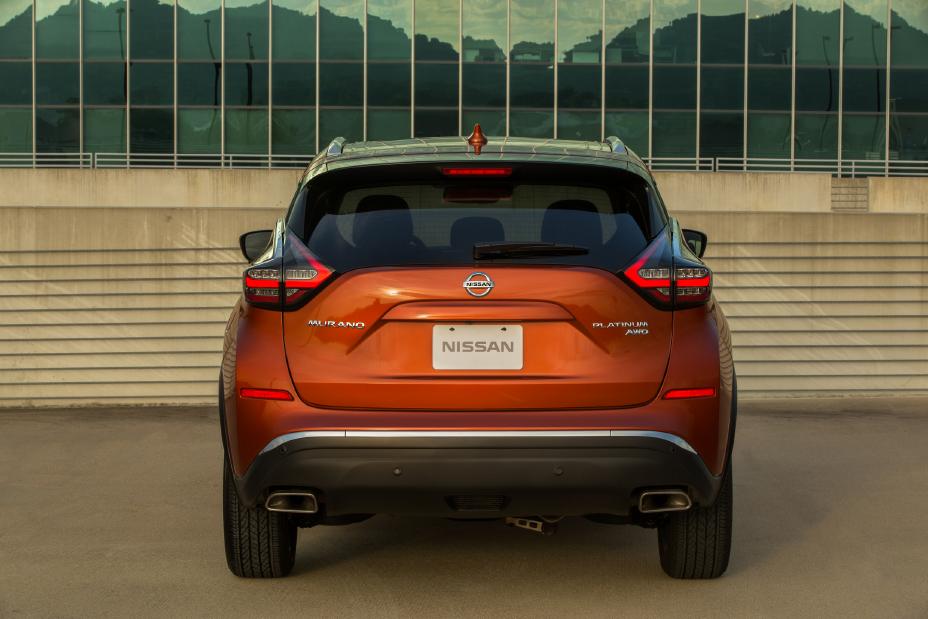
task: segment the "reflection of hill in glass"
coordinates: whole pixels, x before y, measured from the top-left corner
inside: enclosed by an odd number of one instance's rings
[[[32,37],[31,31],[32,25],[31,7],[27,7],[24,12],[14,17],[0,26],[0,57],[31,57]]]
[[[837,30],[836,10],[826,13],[798,6],[797,46],[806,61],[824,64],[837,62],[837,41],[830,33]],[[159,50],[144,56],[171,58],[173,45],[163,32],[171,28],[173,7],[154,0],[131,0],[134,23],[161,24],[165,26],[133,29],[133,50]],[[751,61],[780,64],[789,50],[783,50],[782,41],[790,41],[792,16],[789,10],[749,21],[749,49]],[[220,10],[194,14],[179,4],[177,11],[185,57],[219,58]],[[325,31],[326,57],[361,60],[363,46],[363,30],[359,19],[340,16],[322,7],[320,27]],[[678,50],[695,50],[695,15],[690,14],[655,30],[654,59],[658,62],[687,62],[695,59],[678,57]],[[274,47],[283,50],[281,57],[288,57],[288,48],[314,47],[315,26],[314,16],[280,6],[275,6],[275,29],[282,42]],[[369,40],[378,58],[406,58],[410,35],[381,17],[368,16]],[[0,26],[0,57],[20,57],[31,50],[31,15],[29,8]],[[638,36],[647,30],[647,20],[641,20],[613,37],[607,44],[608,58],[628,62],[640,62],[648,45]],[[730,57],[737,54],[738,43],[725,35],[743,23],[743,16],[702,16],[703,37],[713,39],[713,52]],[[871,46],[871,35],[886,26],[846,5],[845,12],[846,35],[853,38],[849,45],[860,47],[862,61]],[[895,14],[894,49],[907,58],[922,56],[928,47],[928,33],[917,29]],[[59,7],[56,13],[41,20],[45,40],[68,40],[76,35],[76,0]],[[505,55],[498,42],[470,34],[463,40],[467,60],[502,61]],[[416,38],[417,58],[455,61],[457,54],[452,43],[418,34]],[[554,44],[519,41],[513,45],[513,60],[552,61]],[[243,8],[227,8],[227,18],[246,24],[253,16],[257,23],[266,23],[266,6],[262,4]],[[593,33],[583,42],[564,52],[568,59],[598,52],[599,34]],[[85,17],[98,9],[112,14],[114,8],[90,1],[85,4]],[[247,43],[235,42],[237,56],[247,57]],[[205,19],[210,19],[211,53],[206,36]],[[886,54],[877,50],[880,62]],[[282,41],[301,42],[288,45]]]
[[[221,56],[221,13],[218,8],[204,13],[193,13],[178,4],[177,9],[178,31],[178,47],[182,58],[210,59],[219,60]]]
[[[323,7],[320,10],[320,35],[324,43],[323,47],[320,51],[322,58],[363,60],[363,30],[359,19],[338,15]]]
[[[761,64],[791,64],[791,45],[792,13],[789,9],[763,18],[750,20],[748,37],[749,51],[749,62]]]
[[[893,27],[899,29],[894,29],[892,34],[893,62],[902,61],[909,65],[916,65],[923,66],[928,65],[928,33],[918,29],[899,16],[894,16]]]
[[[408,60],[410,53],[410,39],[408,34],[403,30],[393,25],[392,21],[373,15],[369,15],[367,23],[368,31],[368,53],[370,58]]]
[[[239,7],[225,7],[225,22],[226,32],[225,36],[226,58],[239,60],[255,58],[266,59],[268,52],[268,10],[267,3],[256,2],[255,4]]]
[[[137,55],[141,49],[145,58],[152,58],[169,59],[173,57],[173,6],[164,4],[155,0],[132,0],[131,9],[133,24],[145,24],[146,27],[133,29],[131,37],[131,47],[133,55]]]
[[[93,58],[126,59],[126,21],[125,17],[126,9],[125,0],[104,4],[88,0],[83,3],[84,39],[84,56]]]
[[[416,34],[415,38],[416,52],[417,59],[436,60],[457,61],[458,55],[452,44],[435,38],[431,38],[423,34]]]
[[[315,57],[316,21],[315,14],[311,15],[274,3],[273,8],[274,29],[273,54],[274,59],[305,60]]]

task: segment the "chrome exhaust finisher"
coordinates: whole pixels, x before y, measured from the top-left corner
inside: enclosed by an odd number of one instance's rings
[[[683,490],[672,489],[668,490],[651,490],[642,492],[639,497],[638,506],[639,513],[660,513],[667,512],[686,511],[692,507],[692,501],[687,493]]]
[[[265,504],[265,508],[269,511],[274,512],[294,513],[301,514],[315,514],[318,510],[318,505],[315,495],[309,492],[289,491],[285,492],[275,492],[269,495]]]

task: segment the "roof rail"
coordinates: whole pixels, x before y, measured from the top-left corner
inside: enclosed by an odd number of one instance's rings
[[[622,140],[616,136],[613,135],[606,138],[605,142],[609,145],[612,152],[621,154],[625,154],[629,151]]]
[[[345,137],[337,137],[331,141],[326,149],[326,155],[329,157],[333,157],[341,155],[346,141]]]

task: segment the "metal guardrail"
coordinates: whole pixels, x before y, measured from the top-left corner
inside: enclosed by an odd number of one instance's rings
[[[98,168],[305,168],[315,155],[265,155],[243,154],[155,154],[95,153],[93,157],[93,167]]]
[[[642,159],[649,167],[652,171],[688,171],[709,172],[716,171],[715,162],[714,158],[689,158],[651,157]]]
[[[93,168],[93,153],[0,153],[0,167],[29,168],[44,167],[67,168]]]
[[[906,160],[847,160],[811,159],[735,158],[715,158],[715,172],[794,172],[827,173],[837,176],[851,178],[877,176],[928,176],[928,161]]]
[[[313,154],[294,155],[130,153],[0,153],[0,167],[23,168],[225,168],[305,168],[313,158]],[[928,176],[928,160],[859,160],[710,157],[651,157],[642,159],[653,171],[808,173],[823,173],[846,178]]]

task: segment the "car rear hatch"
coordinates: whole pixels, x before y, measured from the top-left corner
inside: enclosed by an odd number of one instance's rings
[[[619,273],[666,231],[653,191],[643,179],[614,169],[529,165],[492,167],[386,166],[321,175],[300,192],[288,218],[288,273],[323,273],[328,279],[282,313],[287,360],[298,395],[305,403],[330,408],[455,411],[546,410],[635,406],[653,399],[660,389],[669,356],[673,313],[654,305]]]

